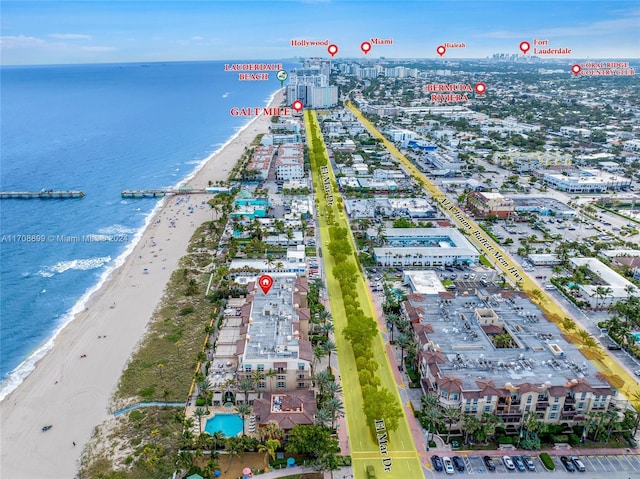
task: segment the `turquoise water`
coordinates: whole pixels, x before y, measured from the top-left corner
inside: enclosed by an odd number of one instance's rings
[[[217,414],[213,417],[206,420],[205,431],[212,435],[216,432],[220,431],[227,437],[233,437],[242,432],[242,418],[237,414]]]
[[[631,334],[635,337],[635,341],[638,343],[640,343],[640,333],[633,333]]]

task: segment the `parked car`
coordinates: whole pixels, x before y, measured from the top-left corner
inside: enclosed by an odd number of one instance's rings
[[[503,456],[502,460],[505,466],[508,470],[515,470],[515,466],[510,456]]]
[[[525,465],[529,471],[536,471],[536,469],[535,465],[531,459],[530,456],[525,456],[527,455],[523,456],[522,455],[522,459],[525,464]]]
[[[375,479],[376,477],[375,470],[373,466],[372,465],[368,465],[366,469],[368,479]]]
[[[495,471],[496,469],[495,465],[491,457],[489,456],[484,456],[483,459],[484,463],[486,467],[489,471]]]
[[[454,474],[455,472],[452,462],[450,458],[445,456],[442,459],[444,469],[447,474]]]
[[[457,471],[462,472],[465,470],[464,462],[462,458],[458,456],[454,456],[452,459],[454,466],[455,467]]]
[[[524,463],[522,459],[518,456],[513,456],[512,459],[518,471],[522,472],[526,471],[526,468]]]
[[[572,461],[566,456],[561,456],[560,459],[565,468],[568,472],[575,472],[576,468]]]
[[[577,457],[579,456],[572,456],[571,459],[577,470],[581,472],[585,472],[586,470],[584,463]]]
[[[439,472],[443,471],[443,463],[441,459],[438,455],[432,455],[431,460],[434,470]]]

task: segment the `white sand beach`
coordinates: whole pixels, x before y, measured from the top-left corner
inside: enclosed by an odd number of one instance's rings
[[[9,479],[55,479],[75,477],[82,449],[91,436],[94,428],[109,416],[108,406],[125,365],[143,334],[170,277],[185,252],[190,238],[197,227],[212,218],[212,212],[208,205],[200,208],[201,202],[210,199],[209,195],[191,195],[188,201],[186,197],[168,198],[151,222],[133,252],[122,266],[114,271],[104,286],[91,297],[86,308],[55,338],[55,345],[20,386],[0,403],[0,428],[1,434],[0,477]],[[264,116],[256,119],[233,141],[209,159],[187,184],[195,188],[205,188],[209,181],[225,180],[238,159],[257,134],[266,133],[272,117]],[[270,105],[280,105],[284,95],[279,91]],[[43,433],[41,428],[49,423],[54,427]],[[174,229],[169,219],[176,219]],[[190,215],[188,205],[195,207]]]

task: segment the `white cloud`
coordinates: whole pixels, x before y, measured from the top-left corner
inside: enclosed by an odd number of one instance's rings
[[[44,40],[34,37],[20,35],[18,36],[4,36],[0,37],[0,47],[5,48],[15,48],[34,47],[43,45],[46,43]]]
[[[566,37],[586,37],[603,36],[617,34],[627,31],[637,32],[640,21],[640,11],[635,10],[627,11],[624,18],[597,21],[573,26],[567,26],[548,28],[542,28],[538,30],[529,32],[521,31],[513,31],[501,30],[477,34],[476,37],[483,38],[508,39],[518,39],[529,36],[535,36],[539,38],[549,37],[553,38]]]
[[[70,33],[54,33],[49,35],[49,37],[56,39],[65,40],[85,40],[89,41],[92,40],[92,36],[90,35]]]
[[[204,37],[198,36],[192,36],[191,39],[193,41],[203,41],[204,39]]]
[[[80,49],[84,51],[95,52],[109,52],[114,51],[117,49],[115,47],[103,46],[84,46]]]

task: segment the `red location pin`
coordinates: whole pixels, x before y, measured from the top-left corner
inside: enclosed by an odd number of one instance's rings
[[[328,46],[328,51],[329,53],[332,57],[336,55],[338,51],[338,49],[337,45],[333,44],[332,44]]]
[[[438,46],[436,50],[439,55],[442,56],[445,54],[446,50],[446,48],[445,47],[441,45],[442,46]]]
[[[298,100],[295,100],[292,105],[292,107],[296,112],[300,112],[303,108],[303,104],[302,101]]]
[[[477,83],[475,86],[475,90],[478,95],[481,95],[485,93],[486,91],[486,85],[483,83]]]
[[[274,281],[272,277],[268,275],[264,274],[258,279],[258,282],[260,287],[263,291],[265,295],[268,294],[269,291],[273,285]]]
[[[371,45],[370,43],[365,41],[361,45],[361,49],[365,55],[366,54],[371,50]]]
[[[578,75],[580,73],[581,69],[580,65],[579,64],[575,64],[571,67],[571,71],[572,71],[574,75]]]
[[[530,50],[530,43],[525,41],[524,41],[520,43],[519,47],[521,51],[525,54]]]

